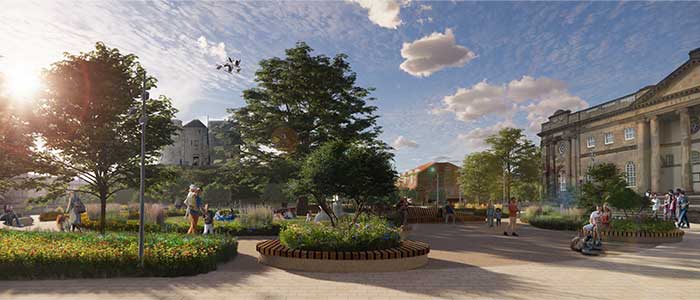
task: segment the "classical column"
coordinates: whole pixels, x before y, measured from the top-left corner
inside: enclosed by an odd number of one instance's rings
[[[688,108],[683,108],[678,111],[680,118],[680,137],[681,141],[680,148],[681,180],[681,189],[688,191],[692,191],[692,177],[691,170],[692,166],[690,161],[691,147],[690,118]]]
[[[638,164],[636,178],[637,176],[637,182],[638,192],[642,193],[649,189],[650,189],[650,167],[649,128],[648,120],[644,119],[637,122],[636,136]]]
[[[572,137],[569,144],[570,145],[569,149],[570,159],[570,185],[574,187],[578,187],[578,175],[577,165],[578,157],[576,154],[577,146],[576,137]]]
[[[659,131],[660,131],[659,124],[658,116],[652,116],[650,119],[650,147],[651,145],[650,164],[651,190],[654,192],[663,192],[661,189],[661,161]]]

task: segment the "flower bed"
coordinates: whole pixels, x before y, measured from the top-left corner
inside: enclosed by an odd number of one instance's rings
[[[398,229],[388,224],[388,222],[377,217],[364,218],[357,224],[351,226],[349,218],[342,218],[338,225],[334,227],[324,224],[309,223],[301,224],[293,224],[289,225],[279,233],[281,243],[288,248],[295,250],[334,251],[355,251],[378,250],[396,247],[400,244],[400,237]]]
[[[146,235],[145,268],[138,268],[138,235],[126,233],[109,233],[103,236],[92,233],[74,234],[69,233],[13,231],[0,230],[0,270],[0,279],[95,277],[140,276],[179,276],[199,274],[215,270],[218,262],[228,260],[237,254],[237,242],[235,238],[223,236],[202,236],[192,237],[173,234],[150,234]]]
[[[236,220],[229,222],[215,222],[214,226],[215,233],[234,236],[276,236],[285,225],[281,223],[276,223],[260,228],[248,228],[244,226]],[[182,219],[182,221],[166,221],[165,225],[160,225],[152,223],[146,223],[145,228],[147,232],[158,232],[181,233],[185,233],[189,230],[189,225],[183,217],[177,217]],[[138,221],[134,220],[122,221],[112,220],[108,220],[106,226],[106,231],[129,232],[138,232],[139,228]],[[91,230],[99,230],[99,221],[89,220],[83,223],[84,227]],[[200,221],[197,230],[200,234],[203,230],[203,222]]]

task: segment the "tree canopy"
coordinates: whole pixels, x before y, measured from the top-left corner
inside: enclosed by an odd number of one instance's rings
[[[55,63],[43,73],[47,90],[38,100],[33,130],[44,144],[44,148],[36,152],[45,164],[55,166],[56,174],[69,178],[79,177],[88,185],[80,191],[94,195],[100,199],[102,208],[101,221],[104,225],[106,201],[118,191],[137,184],[140,149],[140,133],[139,119],[141,112],[140,98],[143,90],[142,85],[145,79],[147,90],[155,87],[157,79],[147,76],[135,55],[120,53],[118,49],[109,47],[98,41],[94,50],[74,55],[66,53],[64,59]],[[172,136],[177,129],[172,120],[176,111],[172,106],[169,98],[162,96],[147,101],[146,157],[149,164],[153,165],[162,147],[172,143]],[[151,166],[146,170],[151,184],[157,179],[159,168]]]
[[[497,196],[501,190],[500,181],[500,166],[495,156],[491,153],[487,151],[475,152],[468,155],[464,159],[462,168],[460,171],[459,184],[465,194],[475,197],[478,203],[492,199]]]
[[[511,189],[515,182],[524,182],[536,184],[539,182],[541,159],[538,148],[529,140],[525,136],[522,129],[512,128],[503,128],[498,133],[488,137],[485,141],[490,147],[489,151],[499,163],[503,187],[503,200],[511,198]],[[532,195],[533,199],[539,195]]]
[[[22,110],[12,103],[5,86],[4,75],[0,72],[0,180],[0,194],[12,188],[21,188],[24,182],[16,177],[29,172],[32,168],[31,147],[34,145],[31,133],[26,123],[23,113],[29,113]]]

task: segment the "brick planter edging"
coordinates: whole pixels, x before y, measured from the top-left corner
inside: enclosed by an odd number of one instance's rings
[[[603,240],[627,242],[650,243],[656,243],[681,242],[685,232],[679,229],[674,229],[676,230],[662,233],[657,232],[635,231],[626,231],[604,230],[599,231],[603,239]]]
[[[407,258],[427,255],[430,250],[430,246],[422,242],[406,240],[401,242],[399,247],[381,250],[357,251],[350,252],[338,251],[322,251],[300,250],[294,250],[282,245],[279,240],[267,240],[256,243],[256,249],[261,255],[283,257],[301,259],[341,260],[381,260]]]

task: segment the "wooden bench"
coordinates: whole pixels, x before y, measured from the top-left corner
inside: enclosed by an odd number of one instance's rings
[[[338,251],[321,251],[299,250],[294,250],[282,245],[279,240],[268,240],[257,243],[256,249],[260,254],[268,256],[274,256],[303,259],[341,260],[377,260],[406,258],[427,255],[430,250],[429,245],[421,242],[408,240],[402,241],[399,247],[381,250],[357,251],[350,252]]]
[[[408,209],[408,215],[407,217],[408,223],[445,223],[444,214],[442,217],[439,213],[439,209],[435,207],[423,207],[410,206]],[[456,221],[463,222],[483,221],[486,217],[475,216],[475,215],[463,212],[455,212],[455,217]]]

